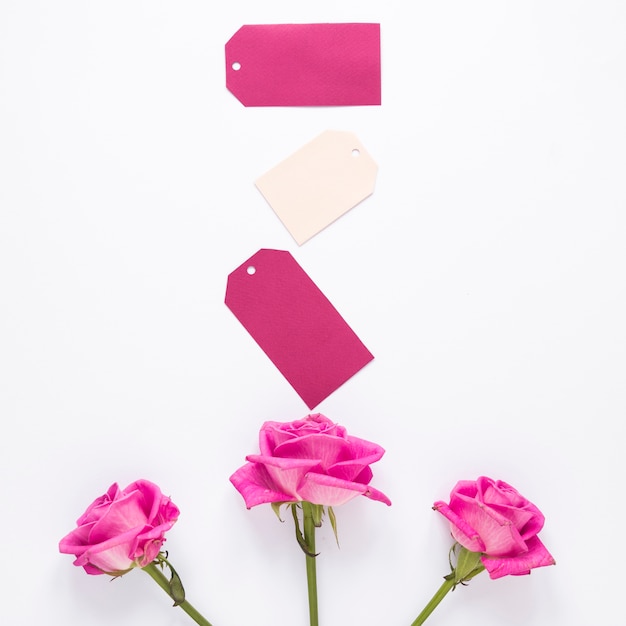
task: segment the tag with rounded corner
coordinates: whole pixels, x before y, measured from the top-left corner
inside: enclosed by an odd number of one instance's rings
[[[226,87],[245,106],[324,106],[381,105],[380,23],[315,23],[311,24],[255,24],[242,26],[225,45],[226,75]]]
[[[257,179],[255,184],[297,243],[301,245],[373,193],[378,169],[377,165],[356,136],[351,132],[327,130]]]
[[[228,276],[225,303],[310,409],[314,407],[336,390],[374,358],[373,356],[322,292],[287,251],[268,249],[261,249],[236,269]]]

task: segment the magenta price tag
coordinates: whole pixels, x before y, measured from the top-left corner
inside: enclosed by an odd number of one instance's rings
[[[244,106],[316,106],[381,105],[380,23],[321,23],[317,24],[275,24],[242,26],[225,45],[226,71],[226,86]]]
[[[304,401],[311,410],[372,360],[373,356],[321,291],[287,251],[261,249],[228,276],[225,303]]]

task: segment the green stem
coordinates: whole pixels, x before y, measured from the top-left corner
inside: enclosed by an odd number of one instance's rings
[[[303,518],[304,540],[306,544],[308,553],[305,555],[306,561],[306,566],[308,594],[310,622],[310,626],[318,626],[318,612],[317,589],[315,539],[315,525],[313,513],[313,506],[310,502],[302,501]]]
[[[168,595],[171,599],[175,600],[170,592],[170,584],[167,578],[156,564],[153,562],[142,568],[146,572],[147,572]],[[189,615],[195,622],[201,626],[211,626],[210,622],[199,613],[187,600],[184,600],[177,605]]]
[[[455,585],[454,577],[447,578],[444,578],[444,582],[412,624],[411,626],[421,626],[439,604],[446,595]]]

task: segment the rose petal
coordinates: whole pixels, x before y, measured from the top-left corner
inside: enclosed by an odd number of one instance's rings
[[[325,434],[311,434],[279,444],[274,450],[273,455],[275,457],[297,459],[313,459],[319,462],[324,471],[331,466],[339,462],[351,459],[352,457],[350,445],[348,441],[337,437]]]
[[[345,429],[336,425],[330,420],[322,414],[312,414],[302,419],[287,423],[276,422],[272,421],[265,422],[262,426],[259,435],[259,440],[260,450],[263,455],[271,456],[276,447],[287,441],[296,440],[306,435],[323,433],[332,436],[338,436],[343,437],[345,434]]]
[[[143,567],[151,562],[157,555],[160,550],[165,539],[164,535],[174,524],[177,520],[178,514],[178,510],[175,506],[175,517],[163,521],[157,525],[153,526],[148,525],[137,536],[129,554],[134,561],[141,567]],[[161,515],[159,514],[156,521],[161,521]]]
[[[368,485],[365,492],[362,494],[372,500],[382,502],[391,507],[391,501],[384,493],[377,489],[369,485]]]
[[[281,423],[269,421],[263,424],[259,433],[259,448],[262,455],[271,456],[275,447],[283,442],[294,438],[296,436],[291,433],[280,430]]]
[[[482,476],[477,479],[477,494],[476,499],[498,512],[511,521],[518,530],[524,540],[535,535],[542,529],[545,519],[540,510],[517,491],[514,487],[503,481],[495,481],[487,477]]]
[[[350,444],[353,456],[362,460],[366,460],[367,458],[368,463],[373,463],[381,459],[385,452],[384,448],[373,442],[350,435],[346,437]]]
[[[528,551],[523,554],[513,557],[491,557],[483,556],[482,561],[492,580],[508,575],[521,575],[530,574],[530,571],[534,568],[551,565],[555,564],[555,560],[545,547],[538,537],[533,537],[527,541]]]
[[[511,505],[489,504],[489,508],[498,513],[510,521],[518,530],[522,539],[527,539],[535,535],[543,528],[545,519],[543,515],[534,505],[527,503],[525,508],[521,509]]]
[[[71,554],[77,556],[83,553],[89,545],[89,536],[92,528],[95,524],[95,522],[89,524],[85,524],[75,529],[66,535],[59,543],[59,552],[65,554]]]
[[[236,471],[230,478],[230,481],[243,497],[247,508],[266,503],[279,502],[297,501],[297,498],[290,494],[285,493],[277,489],[267,471],[264,465],[256,463],[247,463]]]
[[[142,498],[143,510],[148,520],[154,520],[158,514],[164,497],[157,485],[145,480],[138,480],[130,485],[124,490],[124,494],[128,494],[136,491],[140,493]]]
[[[451,523],[451,531],[455,540],[468,550],[474,552],[484,552],[485,546],[476,530],[462,518],[443,501],[434,502],[433,508],[444,516]]]
[[[316,470],[320,468],[318,461],[307,459],[300,459],[272,457],[268,457],[260,455],[248,455],[246,461],[263,465],[270,479],[270,484],[275,490],[290,494],[292,498],[299,500],[304,499],[299,497],[299,490],[307,473],[312,470]]]
[[[495,481],[487,477],[482,476],[477,479],[478,490],[482,495],[481,499],[486,503],[501,504],[506,504],[511,505],[517,508],[525,508],[530,502],[513,487],[504,481],[499,480]]]
[[[329,475],[348,480],[357,480],[357,482],[369,482],[371,479],[371,469],[369,479],[365,480],[364,479],[368,472],[363,473],[368,466],[378,461],[384,455],[385,451],[382,447],[374,443],[361,439],[349,436],[348,441],[350,444],[350,459],[345,461],[341,461],[329,467],[327,471]]]
[[[463,497],[457,497],[453,496],[449,506],[477,532],[485,546],[481,551],[493,556],[514,556],[526,550],[526,544],[519,532],[512,522],[497,511],[488,507],[484,507],[474,500],[467,500]]]
[[[86,523],[95,521],[105,514],[111,502],[119,496],[121,492],[117,483],[113,483],[109,488],[105,494],[97,498],[89,505],[84,513],[77,520],[77,526],[81,526]]]
[[[477,481],[462,480],[458,481],[452,490],[451,494],[459,494],[464,495],[471,498],[475,498],[478,492],[477,487]]]
[[[306,475],[305,480],[299,492],[303,500],[316,504],[328,506],[338,506],[350,500],[359,495],[364,495],[372,499],[391,504],[390,500],[381,492],[371,487],[362,484],[344,480],[321,474],[311,472]]]
[[[343,478],[349,480],[353,480],[353,482],[364,484],[369,484],[373,477],[373,473],[370,467],[367,466],[362,469],[360,473],[355,476],[354,478],[338,476],[336,477]]]
[[[104,572],[111,573],[128,570],[133,566],[133,557],[131,554],[136,544],[137,535],[141,532],[142,527],[129,529],[125,532],[110,538],[103,542],[88,546],[75,560],[74,565],[83,566],[90,564]]]
[[[139,491],[135,490],[128,494],[121,497],[110,504],[108,509],[104,515],[99,519],[93,527],[90,536],[90,543],[95,544],[124,533],[130,528],[142,528],[148,520],[148,518],[144,509],[145,503],[143,495]]]
[[[155,531],[152,539],[149,535],[152,533],[145,535],[143,534],[138,537],[136,548],[131,553],[134,561],[140,567],[144,567],[153,561],[161,550],[163,544],[165,540],[162,536],[161,532]]]

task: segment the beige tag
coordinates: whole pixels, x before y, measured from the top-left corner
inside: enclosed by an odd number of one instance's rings
[[[377,171],[377,166],[355,135],[349,132],[327,130],[256,180],[255,184],[297,243],[301,245],[373,193]]]

